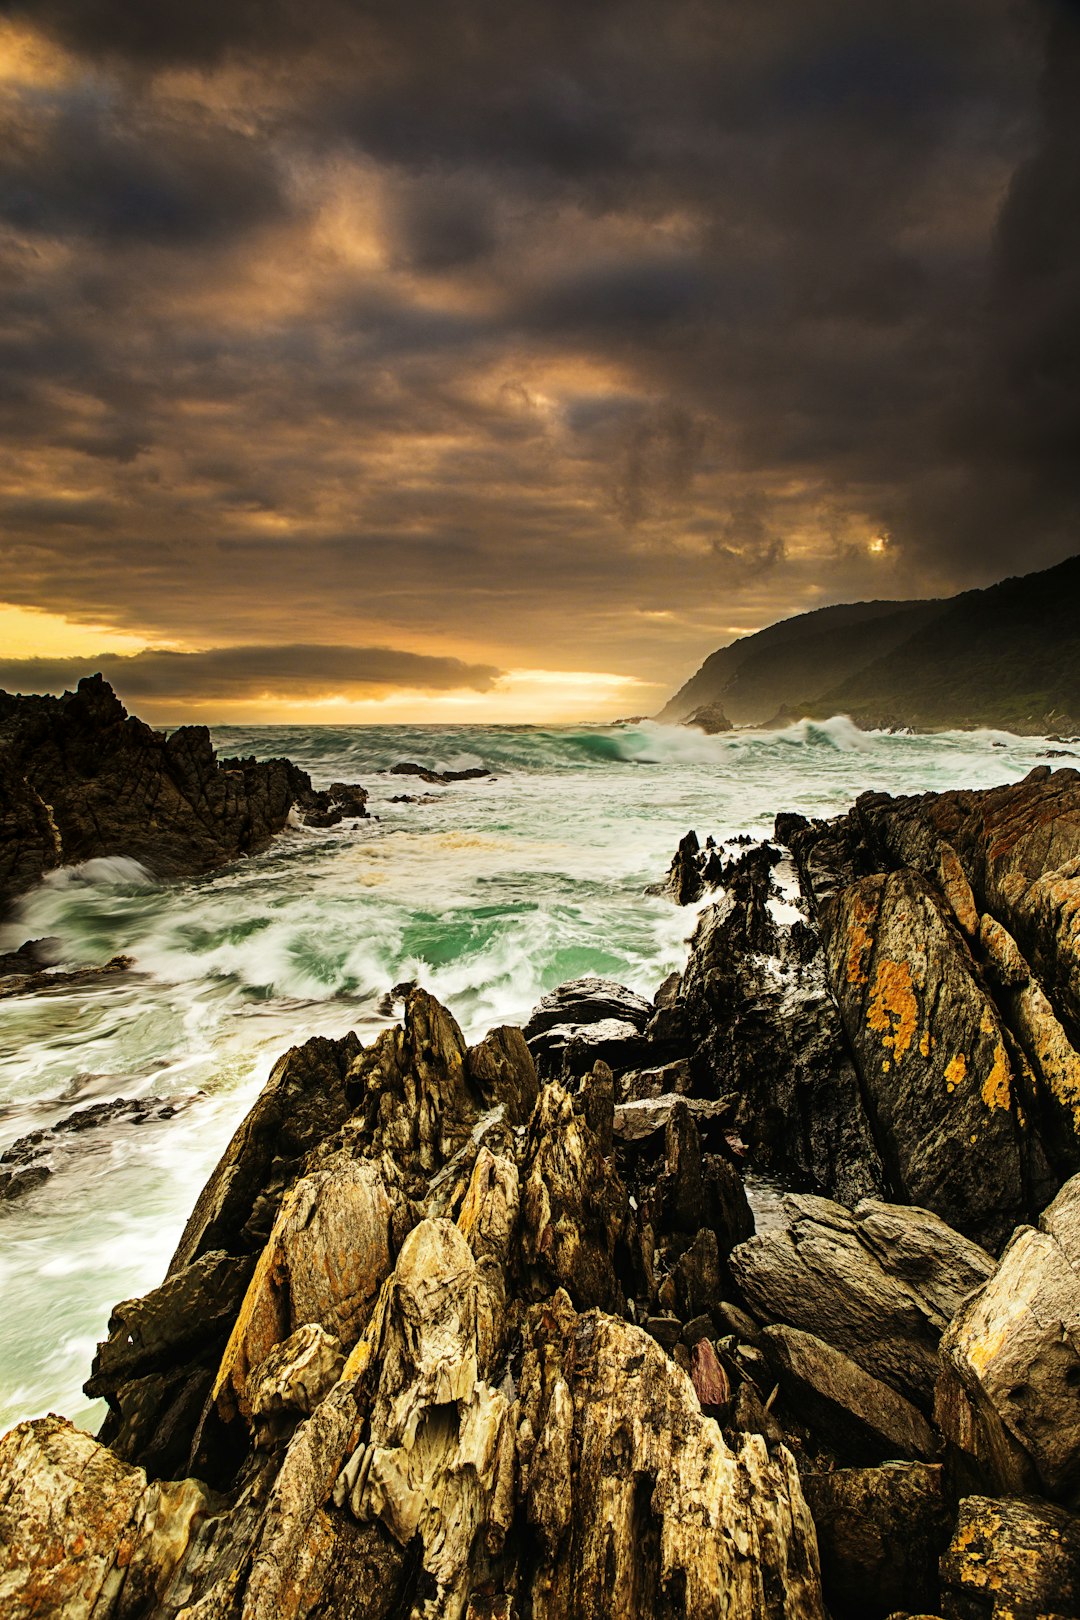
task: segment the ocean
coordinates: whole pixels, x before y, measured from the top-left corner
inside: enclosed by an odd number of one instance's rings
[[[50,1179],[0,1211],[0,1428],[53,1409],[95,1428],[104,1411],[80,1392],[113,1304],[159,1283],[196,1195],[282,1050],[315,1034],[337,1037],[354,1028],[365,1043],[391,1020],[384,998],[399,981],[417,980],[449,1006],[471,1041],[498,1023],[522,1022],[543,992],[582,973],[608,975],[647,995],[684,962],[696,914],[644,891],[663,877],[679,839],[693,826],[701,837],[767,836],[780,809],[821,817],[841,812],[867,788],[902,793],[1018,780],[1047,752],[1047,741],[991,732],[903,735],[864,733],[841,719],[716,737],[647,723],[572,728],[498,727],[219,728],[212,735],[221,754],[287,755],[309,771],[316,786],[356,780],[369,789],[372,820],[325,830],[287,829],[268,851],[205,879],[164,886],[122,853],[53,874],[22,902],[18,920],[0,932],[0,950],[45,935],[54,940],[57,968],[93,966],[123,952],[134,968],[97,985],[37,992],[0,1002],[0,1149],[89,1105],[119,1098],[157,1100],[163,1113],[57,1135]],[[437,769],[486,768],[491,778],[437,787],[386,772],[401,760]]]

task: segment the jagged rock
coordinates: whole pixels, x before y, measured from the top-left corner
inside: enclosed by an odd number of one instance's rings
[[[483,1380],[480,1284],[474,1255],[461,1231],[451,1221],[424,1221],[406,1239],[393,1280],[380,1305],[381,1320],[371,1339],[378,1345],[379,1374],[365,1440],[345,1466],[335,1486],[334,1500],[363,1525],[380,1521],[402,1548],[419,1541],[427,1588],[425,1609],[432,1614],[461,1613],[468,1594],[474,1543],[482,1528],[497,1534],[510,1515],[514,1446],[509,1400]]]
[[[300,1180],[286,1197],[234,1323],[211,1393],[221,1416],[228,1422],[237,1412],[251,1414],[250,1377],[276,1346],[306,1324],[317,1324],[349,1351],[366,1326],[382,1283],[393,1268],[391,1229],[395,1190],[392,1166],[375,1160],[342,1158]]]
[[[766,1326],[760,1340],[776,1371],[789,1405],[801,1421],[808,1424],[837,1456],[850,1463],[876,1463],[890,1458],[929,1459],[939,1449],[929,1425],[915,1406],[880,1380],[869,1375],[852,1358],[811,1334],[785,1326]]]
[[[534,1062],[521,1030],[512,1026],[501,1026],[489,1032],[476,1046],[468,1050],[466,1061],[467,1073],[472,1083],[488,1106],[504,1105],[508,1121],[514,1124],[527,1123],[539,1092]]]
[[[170,1264],[170,1275],[209,1250],[221,1248],[231,1253],[259,1252],[269,1235],[283,1194],[300,1169],[305,1155],[343,1123],[351,1110],[344,1079],[360,1049],[358,1038],[351,1034],[336,1042],[318,1036],[288,1051],[275,1064],[265,1087],[234,1135],[198,1199]]]
[[[935,891],[922,875],[907,869],[862,879],[822,909],[830,975],[858,1067],[877,1142],[895,1187],[912,1202],[934,1210],[958,1230],[996,1248],[1029,1208],[1028,1186],[1037,1172],[1026,1136],[1029,1083],[1018,1053],[977,973],[969,951]]]
[[[157,1611],[157,1604],[188,1545],[194,1521],[208,1510],[209,1500],[204,1488],[194,1479],[148,1485],[145,1473],[118,1460],[114,1454],[62,1418],[52,1416],[18,1425],[0,1441],[0,1606],[7,1620],[32,1620],[59,1613],[67,1620],[120,1620]]]
[[[938,1340],[967,1293],[989,1277],[995,1265],[991,1257],[930,1212],[866,1200],[852,1212],[826,1199],[790,1194],[782,1200],[787,1225],[760,1233],[733,1250],[728,1263],[746,1301],[762,1322],[787,1324],[822,1338],[924,1411],[929,1409],[936,1377]]]
[[[624,1296],[616,1277],[612,1254],[628,1218],[627,1192],[586,1119],[575,1110],[570,1094],[555,1081],[542,1088],[530,1124],[523,1158],[521,1256],[528,1275],[544,1293],[562,1286],[581,1309],[596,1305],[617,1310]]]
[[[1080,1378],[1080,1175],[1069,1181],[1040,1219],[1039,1230],[1023,1226],[1015,1233],[991,1279],[962,1304],[941,1343],[942,1368],[937,1390],[936,1419],[945,1437],[975,1463],[979,1477],[995,1491],[1018,1493],[1034,1490],[1071,1502],[1080,1488],[1080,1411],[1076,1402]]]
[[[803,922],[779,926],[769,911],[777,852],[764,845],[745,854],[736,867],[723,901],[706,909],[698,925],[683,980],[694,1089],[706,1095],[734,1092],[744,1100],[741,1118],[756,1169],[798,1177],[803,1183],[850,1202],[883,1191],[884,1177],[862,1105],[858,1079],[848,1055],[837,1010],[826,981],[825,965],[816,936]]]
[[[641,1330],[595,1311],[575,1318],[557,1296],[550,1306],[535,1306],[526,1330],[518,1431],[519,1468],[524,1507],[542,1552],[530,1587],[534,1620],[586,1620],[602,1614],[645,1620],[670,1609],[688,1615],[783,1616],[790,1620],[822,1616],[815,1538],[792,1458],[781,1446],[771,1458],[762,1438],[750,1435],[732,1452],[713,1421],[702,1416],[692,1381]]]
[[[949,1540],[953,1517],[945,1495],[941,1466],[914,1462],[890,1462],[877,1467],[845,1469],[825,1474],[804,1474],[801,1483],[817,1529],[824,1597],[835,1620],[877,1620],[898,1610],[933,1610],[939,1599],[938,1561]]]
[[[264,1360],[250,1376],[248,1387],[250,1414],[257,1444],[267,1448],[298,1415],[309,1415],[340,1378],[346,1358],[340,1340],[316,1322],[307,1322],[272,1348]]]
[[[961,1500],[955,1534],[941,1561],[944,1620],[1074,1620],[1080,1612],[1080,1521],[1062,1509],[1043,1503],[971,1496]]]
[[[262,847],[285,826],[294,801],[311,787],[307,775],[286,760],[217,762],[206,727],[181,727],[166,737],[127,713],[109,685],[98,675],[80,680],[77,691],[58,698],[0,695],[0,849],[0,907],[28,887],[47,870],[101,856],[120,855],[137,860],[159,877],[172,878],[203,872]]]
[[[368,792],[358,784],[349,784],[334,782],[325,790],[310,790],[299,795],[302,824],[326,829],[339,824],[346,818],[355,819],[366,819],[369,814],[367,808]]]
[[[360,1050],[348,1072],[348,1088],[357,1102],[349,1133],[364,1143],[366,1151],[388,1152],[398,1164],[428,1173],[441,1167],[462,1145],[479,1116],[478,1100],[471,1091],[466,1068],[467,1048],[460,1029],[451,1014],[423,989],[413,989],[406,998],[404,1024],[382,1032],[369,1048]]]

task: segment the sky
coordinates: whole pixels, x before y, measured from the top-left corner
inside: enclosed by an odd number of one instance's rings
[[[155,0],[0,0],[0,687],[54,691],[101,667],[130,707],[152,720],[551,721],[654,712],[716,646],[787,615],[841,600],[941,596],[1054,563],[1080,547],[1080,8],[1063,0],[608,0]]]

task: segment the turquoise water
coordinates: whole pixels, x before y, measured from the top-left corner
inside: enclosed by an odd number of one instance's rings
[[[117,1097],[157,1097],[177,1107],[173,1116],[66,1136],[49,1181],[0,1212],[0,1427],[53,1408],[91,1426],[100,1415],[80,1391],[112,1304],[158,1283],[199,1188],[282,1050],[314,1033],[337,1036],[354,1027],[365,1041],[389,1020],[379,1010],[384,993],[401,980],[417,979],[449,1005],[472,1040],[496,1023],[522,1021],[544,990],[583,972],[606,973],[648,995],[683,961],[695,915],[642,891],[662,876],[684,831],[768,834],[777,809],[832,815],[867,788],[901,792],[1016,780],[1036,762],[1046,742],[987,732],[920,737],[863,734],[841,719],[774,732],[714,737],[653,725],[583,728],[222,728],[213,737],[222,753],[286,754],[310,771],[316,785],[359,780],[369,789],[372,821],[325,830],[289,829],[265,852],[206,880],[163,886],[123,855],[54,874],[23,901],[18,922],[0,933],[0,949],[46,934],[57,939],[60,968],[98,964],[123,951],[136,967],[119,981],[0,1002],[0,1147],[87,1104]],[[493,779],[436,787],[384,773],[402,759],[442,768],[486,767]],[[422,803],[392,804],[400,793],[423,797]]]

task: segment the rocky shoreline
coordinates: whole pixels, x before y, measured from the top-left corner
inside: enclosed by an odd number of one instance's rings
[[[367,815],[365,790],[354,784],[335,783],[327,790],[314,790],[308,774],[288,760],[218,759],[205,726],[182,726],[166,736],[128,713],[108,682],[96,675],[79,680],[77,690],[59,697],[0,694],[0,915],[48,871],[94,859],[120,856],[140,862],[162,880],[188,877],[211,871],[243,855],[263,850],[295,813],[308,824],[322,827]]]
[[[0,1444],[0,1604],[5,1614],[268,1619],[279,1616],[676,1617],[1031,1619],[1080,1615],[1080,773],[1040,768],[1016,786],[900,799],[866,794],[847,815],[822,824],[780,815],[772,843],[715,847],[684,839],[668,878],[674,900],[717,896],[701,913],[685,971],[648,1001],[604,980],[578,980],[546,996],[523,1030],[501,1027],[470,1048],[450,1013],[421,988],[407,991],[401,1022],[372,1041],[313,1039],[283,1055],[200,1196],[161,1287],[116,1306],[86,1388],[110,1407],[98,1441],[55,1416],[18,1425]]]

